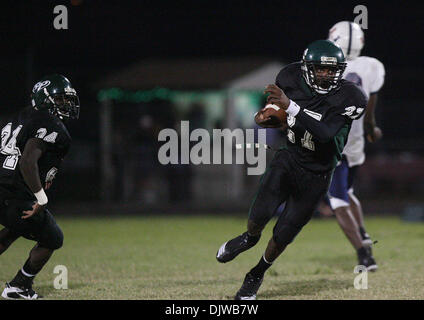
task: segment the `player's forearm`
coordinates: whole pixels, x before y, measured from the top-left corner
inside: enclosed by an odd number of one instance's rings
[[[321,122],[314,119],[308,115],[303,111],[298,114],[297,118],[304,126],[308,132],[312,134],[312,135],[318,142],[325,143],[329,142],[336,135],[340,128],[340,127],[337,128],[328,126],[326,123]]]
[[[39,204],[43,205],[47,204],[48,200],[43,188],[40,180],[39,173],[38,161],[46,150],[46,143],[39,139],[35,138],[30,138],[27,142],[25,146],[24,151],[20,160],[19,161],[19,165],[20,171],[24,180],[26,184],[29,188],[34,194]]]
[[[30,158],[20,162],[20,170],[22,174],[24,180],[27,185],[34,194],[37,200],[38,204],[43,206],[48,203],[48,199],[43,188],[38,174],[39,170],[38,166],[37,161]]]
[[[377,99],[377,94],[372,94],[369,99],[364,117],[364,129],[367,134],[371,133],[374,129],[376,126],[375,114],[375,110]]]
[[[325,143],[331,140],[337,133],[340,129],[344,123],[337,124],[330,126],[324,122],[318,121],[308,114],[294,102],[291,102],[289,107],[286,112],[291,115],[296,117],[296,121],[299,121],[305,128],[318,142]]]
[[[366,134],[370,134],[375,130],[373,129],[377,126],[376,123],[374,112],[366,112],[364,118],[364,130]]]
[[[34,194],[38,192],[42,189],[42,186],[41,181],[38,174],[39,170],[38,164],[36,160],[31,158],[21,158],[20,163],[20,170],[24,180],[27,185]]]
[[[375,118],[374,120],[368,120],[367,122],[365,118],[364,121],[364,130],[366,134],[371,134],[376,126]]]

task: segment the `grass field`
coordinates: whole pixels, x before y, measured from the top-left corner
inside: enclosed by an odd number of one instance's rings
[[[57,218],[58,222],[65,234],[65,243],[62,249],[56,252],[45,268],[37,277],[33,287],[47,299],[173,299],[177,300],[192,299],[231,299],[239,288],[247,271],[258,262],[270,237],[274,221],[268,224],[260,241],[255,247],[226,264],[218,264],[215,259],[216,251],[223,242],[244,231],[246,222],[244,218],[210,216],[187,216],[133,217],[111,218]],[[368,290],[356,290],[353,285],[356,255],[334,219],[313,219],[268,271],[257,299],[424,299],[424,224],[405,223],[396,218],[366,218],[367,231],[379,241],[374,250],[374,255],[379,265],[379,271],[368,274]],[[24,239],[20,239],[1,257],[0,282],[9,281],[23,264],[33,243]],[[53,281],[56,276],[53,272],[55,265],[65,265],[68,270],[68,290],[53,289]]]

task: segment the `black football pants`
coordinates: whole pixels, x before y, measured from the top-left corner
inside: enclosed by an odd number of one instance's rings
[[[327,192],[331,181],[332,171],[324,173],[314,173],[301,167],[294,161],[293,156],[287,149],[278,150],[269,166],[261,179],[259,189],[254,199],[249,212],[249,219],[260,226],[265,226],[273,216],[277,208],[284,202],[286,202],[284,210],[278,220],[273,230],[273,239],[278,245],[285,246],[292,242],[301,229],[309,222],[319,202]]]
[[[8,229],[9,229],[11,233],[17,236],[21,236],[29,240],[37,241],[40,246],[46,248],[54,250],[59,249],[63,243],[63,233],[50,212],[46,209],[27,219],[22,219],[23,211],[26,210],[31,210],[33,202],[24,200],[15,200],[1,201],[0,199],[0,223]]]

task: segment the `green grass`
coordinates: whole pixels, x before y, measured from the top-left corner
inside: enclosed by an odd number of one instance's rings
[[[222,243],[245,230],[246,218],[209,216],[176,216],[105,218],[58,218],[58,222],[65,234],[65,245],[56,252],[36,279],[34,288],[47,299],[231,299],[242,283],[245,273],[258,262],[269,240],[275,220],[269,223],[259,243],[252,249],[242,254],[229,264],[219,264],[215,259],[216,251]],[[380,269],[375,273],[368,273],[368,290],[356,290],[353,285],[354,277],[353,269],[356,263],[356,254],[342,233],[334,219],[312,220],[278,259],[267,273],[257,299],[424,299],[424,224],[405,223],[396,218],[366,218],[367,231],[380,242],[374,247],[374,254]],[[24,239],[20,239],[1,256],[0,281],[9,281],[23,264],[33,243]],[[58,290],[53,288],[54,275],[53,270],[56,265],[65,265],[68,270],[68,290]]]

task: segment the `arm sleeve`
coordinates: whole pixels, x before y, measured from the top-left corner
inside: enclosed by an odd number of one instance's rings
[[[313,135],[316,140],[322,143],[325,143],[331,140],[339,131],[346,123],[351,123],[352,120],[342,114],[334,113],[324,121],[320,121],[316,119],[305,111],[306,110],[301,109],[297,114],[296,119],[301,122],[304,127]]]
[[[381,62],[376,59],[375,59],[373,64],[372,65],[372,70],[371,74],[373,74],[373,78],[371,82],[370,89],[370,94],[376,93],[380,90],[384,83],[385,75],[385,70],[384,66]]]
[[[364,112],[367,104],[366,98],[362,91],[352,84],[344,93],[345,98],[342,101],[338,102],[336,106],[328,111],[328,114],[322,122],[321,119],[321,115],[305,109],[301,109],[297,104],[295,108],[291,108],[293,101],[287,110],[288,113],[296,117],[296,120],[302,124],[308,132],[310,132],[318,142],[325,143],[331,140],[345,124],[351,124],[353,120],[360,118]],[[290,111],[294,110],[295,114]]]

